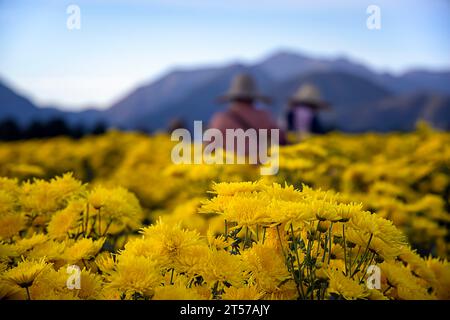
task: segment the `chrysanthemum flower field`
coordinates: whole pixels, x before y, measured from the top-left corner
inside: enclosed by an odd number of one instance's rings
[[[112,131],[104,135],[74,140],[59,138],[0,144],[0,294],[0,299],[177,299],[244,299],[390,299],[397,300],[428,299],[450,299],[450,242],[449,238],[450,134],[423,126],[410,133],[345,135],[336,133],[313,137],[304,142],[280,148],[280,172],[274,176],[260,176],[256,165],[174,165],[169,156],[174,143],[164,134],[150,136]],[[368,286],[369,268],[379,267],[380,276],[378,285]],[[68,285],[75,265],[80,271],[79,288]]]

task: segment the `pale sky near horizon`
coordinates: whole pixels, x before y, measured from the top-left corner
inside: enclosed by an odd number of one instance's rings
[[[13,0],[0,0],[0,79],[39,105],[56,105],[68,109],[81,109],[87,106],[105,108],[137,86],[155,79],[176,66],[190,67],[208,65],[219,65],[234,61],[255,62],[280,49],[286,49],[314,56],[331,58],[343,55],[380,71],[401,72],[413,68],[426,68],[436,70],[450,70],[450,0],[318,0],[312,1],[288,0],[148,0]],[[368,30],[366,26],[366,8],[373,3],[381,8],[381,30]],[[66,26],[67,8],[72,3],[81,8],[81,29],[69,31]]]

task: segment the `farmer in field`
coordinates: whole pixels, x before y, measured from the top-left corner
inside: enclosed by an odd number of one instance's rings
[[[261,129],[267,129],[269,135],[272,129],[278,130],[279,134],[279,144],[285,144],[285,137],[284,133],[277,125],[275,120],[267,110],[263,110],[256,107],[256,102],[261,102],[266,104],[270,104],[270,99],[259,92],[255,82],[251,76],[247,74],[239,74],[233,79],[230,87],[227,93],[226,93],[217,100],[222,103],[229,103],[227,110],[223,112],[217,112],[210,121],[209,128],[215,128],[221,131],[224,138],[224,146],[226,143],[226,129],[241,129],[246,132],[250,129],[254,129],[257,133]],[[247,142],[245,155],[248,155],[249,151]]]
[[[299,87],[295,94],[290,99],[288,103],[287,122],[288,131],[296,133],[298,138],[301,140],[313,133],[314,134],[323,133],[324,131],[320,123],[318,116],[319,111],[330,109],[329,104],[323,100],[320,91],[316,86],[307,83]]]

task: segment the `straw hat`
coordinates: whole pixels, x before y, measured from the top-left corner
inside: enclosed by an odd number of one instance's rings
[[[265,103],[270,103],[271,99],[268,97],[261,94],[258,90],[256,84],[254,80],[250,75],[246,74],[239,74],[234,77],[231,83],[230,87],[226,93],[218,98],[218,102],[229,102],[238,99],[260,100]]]
[[[317,109],[330,109],[330,104],[323,100],[320,92],[318,88],[310,83],[307,83],[300,86],[293,96],[290,98],[289,103],[290,106],[296,106],[302,104],[304,104]]]

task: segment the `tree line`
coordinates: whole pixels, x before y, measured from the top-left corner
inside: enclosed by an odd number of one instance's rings
[[[5,141],[12,141],[39,138],[48,138],[60,136],[67,136],[75,139],[79,139],[86,135],[99,135],[105,133],[107,129],[106,123],[100,121],[91,127],[87,127],[81,124],[73,125],[68,124],[63,118],[55,118],[47,121],[38,121],[36,120],[31,122],[27,125],[20,125],[13,119],[5,119],[0,122],[0,140]]]

